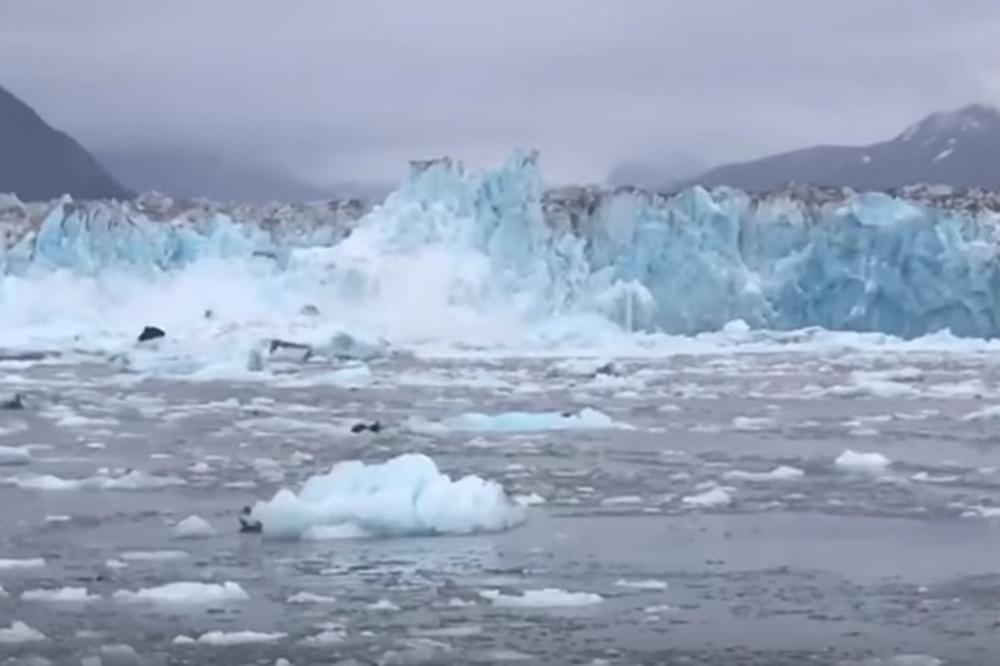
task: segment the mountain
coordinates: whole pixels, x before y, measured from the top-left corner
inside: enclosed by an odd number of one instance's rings
[[[918,183],[944,184],[959,187],[1000,188],[1000,110],[987,105],[973,104],[954,111],[935,113],[910,126],[891,140],[864,146],[816,146],[741,163],[720,166],[684,183],[710,186],[727,185],[753,191],[776,190],[791,182],[828,186],[847,186],[860,190],[885,190]]]
[[[202,197],[220,201],[265,202],[273,201],[290,202],[302,202],[348,198],[371,199],[385,195],[390,188],[356,183],[332,183],[327,186],[319,186],[299,180],[268,167],[249,164],[239,164],[216,155],[194,151],[134,150],[126,152],[103,152],[99,154],[101,161],[130,188],[137,191],[157,191],[176,198],[193,199]]]
[[[0,87],[0,192],[13,192],[23,201],[45,200],[69,194],[78,199],[125,198],[131,194],[112,178],[84,148],[68,135],[49,126],[35,111],[4,88]]]

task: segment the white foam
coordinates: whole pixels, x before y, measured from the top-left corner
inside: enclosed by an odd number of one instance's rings
[[[144,602],[170,604],[193,605],[218,604],[244,601],[249,600],[249,596],[241,586],[234,582],[226,582],[218,584],[195,582],[175,582],[156,587],[141,589],[137,591],[120,590],[114,593],[114,599],[124,602]]]
[[[379,600],[366,606],[366,608],[370,610],[394,612],[400,610],[400,607],[396,604],[386,599],[379,599]]]
[[[333,527],[339,529],[358,529],[370,535],[415,535],[464,534],[505,530],[521,523],[526,517],[525,508],[510,499],[499,484],[471,475],[455,480],[440,472],[430,457],[407,453],[380,464],[367,465],[359,461],[338,462],[329,473],[308,478],[298,495],[287,489],[280,490],[269,502],[258,503],[253,510],[254,517],[262,521],[265,535],[278,538],[302,539],[312,529]]]
[[[17,644],[46,641],[48,637],[24,623],[19,621],[13,621],[9,628],[0,628],[0,644]]]
[[[891,463],[891,460],[881,453],[875,452],[858,452],[848,449],[838,456],[834,461],[836,466],[841,469],[850,472],[879,474],[885,471]]]
[[[172,537],[182,539],[199,539],[213,537],[216,533],[215,528],[209,523],[197,515],[192,515],[178,522],[172,529]]]
[[[592,606],[603,602],[603,597],[599,594],[587,592],[572,592],[556,588],[546,588],[534,590],[526,590],[519,594],[513,595],[505,594],[498,590],[484,590],[480,592],[480,596],[491,602],[493,606],[505,608],[551,608]]]

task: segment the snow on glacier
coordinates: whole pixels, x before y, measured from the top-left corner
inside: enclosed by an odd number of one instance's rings
[[[297,494],[288,489],[279,490],[270,501],[258,502],[253,508],[253,515],[262,522],[265,536],[286,539],[308,538],[310,530],[344,526],[359,533],[380,536],[462,534],[502,531],[518,525],[526,518],[525,508],[512,500],[498,483],[470,475],[454,480],[440,472],[431,458],[418,454],[403,454],[380,464],[366,464],[357,460],[338,463],[327,473],[310,477]]]
[[[206,355],[230,356],[244,366],[247,352],[264,336],[327,342],[344,329],[405,344],[456,343],[508,347],[582,342],[635,330],[687,335],[719,330],[737,319],[754,329],[795,329],[814,326],[835,330],[879,332],[908,338],[946,330],[961,336],[992,337],[1000,335],[1000,264],[997,260],[998,214],[985,208],[950,207],[879,193],[849,193],[814,201],[790,192],[757,197],[736,190],[691,188],[669,197],[639,191],[566,188],[545,191],[535,153],[520,152],[496,169],[473,173],[450,159],[415,164],[408,179],[387,199],[350,224],[337,212],[310,210],[281,218],[292,234],[248,211],[151,211],[135,202],[58,202],[16,243],[0,250],[0,344],[61,343],[120,350],[147,323],[161,325],[189,354],[200,345]],[[149,302],[157,302],[155,321],[150,321]],[[729,328],[729,339],[751,333]],[[316,224],[300,224],[296,214]]]

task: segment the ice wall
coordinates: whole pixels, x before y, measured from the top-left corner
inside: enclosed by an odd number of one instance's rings
[[[760,198],[723,187],[710,192],[696,187],[667,197],[636,190],[611,191],[592,187],[544,190],[535,153],[520,152],[496,169],[474,174],[450,159],[416,163],[402,187],[370,211],[313,208],[266,215],[253,210],[151,211],[133,204],[57,202],[14,240],[8,224],[0,264],[8,280],[61,272],[89,275],[125,270],[141,281],[145,274],[182,272],[208,259],[230,262],[266,260],[270,268],[249,278],[281,286],[272,292],[318,302],[322,308],[391,336],[427,340],[443,335],[487,344],[561,318],[580,328],[611,322],[620,327],[687,334],[716,329],[737,318],[757,327],[788,329],[810,326],[911,336],[947,329],[962,336],[994,337],[1000,334],[1000,276],[997,252],[1000,223],[989,193],[963,193],[932,200],[917,191],[889,194],[794,189]],[[5,306],[3,285],[0,281],[0,316]]]

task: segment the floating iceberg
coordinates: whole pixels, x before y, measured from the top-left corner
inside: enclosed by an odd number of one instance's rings
[[[1000,336],[1000,218],[987,195],[973,191],[941,199],[914,189],[895,194],[805,189],[758,196],[727,188],[691,188],[671,196],[591,187],[544,189],[535,153],[519,152],[498,168],[477,174],[448,159],[416,164],[402,186],[377,206],[335,204],[277,208],[181,206],[173,202],[60,202],[22,206],[0,245],[0,342],[125,340],[133,336],[151,302],[157,302],[162,325],[179,340],[228,340],[246,331],[291,339],[303,329],[325,336],[335,354],[365,358],[384,353],[384,345],[344,347],[337,333],[349,331],[406,343],[445,343],[516,347],[527,343],[554,346],[561,340],[638,330],[685,334],[719,330],[734,320],[726,333],[746,336],[748,328],[874,331],[910,338],[946,329],[959,336]],[[220,341],[215,351],[233,346]]]
[[[50,603],[80,603],[96,601],[100,599],[100,595],[90,594],[86,588],[80,587],[67,587],[58,589],[34,589],[24,591],[21,596],[22,601],[30,601]]]
[[[243,630],[234,632],[214,631],[206,632],[196,639],[182,635],[174,638],[173,645],[184,645],[201,644],[216,647],[228,647],[244,645],[258,645],[278,642],[288,635],[280,632],[260,632]]]
[[[196,605],[219,604],[249,600],[249,596],[238,583],[226,581],[220,584],[193,582],[175,582],[151,588],[145,588],[137,591],[121,590],[114,592],[113,599],[124,602],[151,603],[189,605]]]
[[[876,452],[857,452],[853,450],[847,449],[840,454],[834,461],[836,466],[844,471],[856,473],[863,473],[880,474],[886,470],[891,464],[891,460],[883,454]]]
[[[484,590],[479,593],[481,597],[491,602],[493,606],[505,608],[560,608],[590,606],[602,603],[604,599],[600,594],[585,592],[573,592],[555,588],[545,588],[536,590],[526,590],[519,595],[506,594],[498,590]]]
[[[175,524],[172,530],[172,537],[179,539],[199,539],[213,537],[216,533],[215,527],[199,516],[191,515]]]
[[[601,411],[590,408],[585,408],[578,412],[506,412],[493,415],[472,412],[445,419],[439,424],[443,430],[497,432],[521,432],[587,429],[609,429],[623,427]]]
[[[265,536],[292,540],[307,537],[311,530],[342,526],[358,533],[380,536],[464,534],[507,530],[519,524],[526,518],[525,508],[510,499],[499,484],[470,475],[454,480],[440,472],[431,458],[416,454],[405,454],[383,463],[367,465],[358,461],[338,463],[328,473],[310,477],[298,494],[286,489],[279,491],[271,501],[258,503],[253,509],[253,515],[262,522]]]

